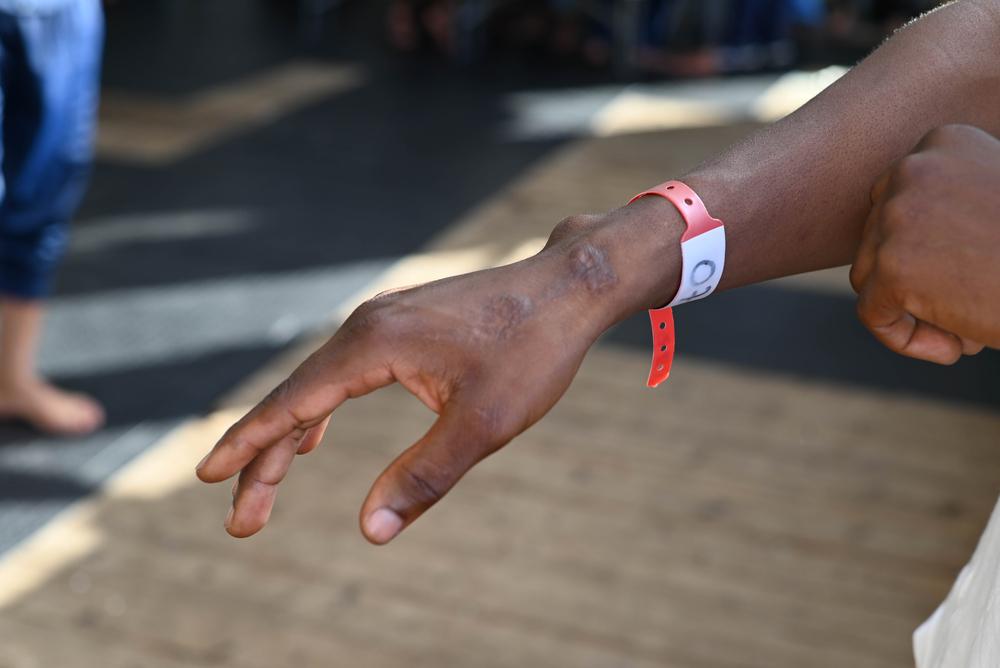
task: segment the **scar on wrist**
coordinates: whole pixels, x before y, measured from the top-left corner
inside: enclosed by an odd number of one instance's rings
[[[591,292],[602,292],[614,286],[618,281],[618,277],[605,250],[591,243],[581,243],[573,247],[569,253],[569,259],[570,275],[574,281],[578,282]]]

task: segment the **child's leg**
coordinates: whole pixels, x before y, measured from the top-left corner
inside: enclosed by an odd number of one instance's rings
[[[4,52],[0,83],[3,93],[3,186],[0,207],[0,416],[24,418],[46,432],[79,433],[96,429],[104,420],[100,407],[90,399],[62,392],[38,376],[35,363],[42,318],[42,299],[48,294],[54,270],[64,248],[68,224],[82,196],[91,159],[93,126],[96,108],[103,25],[99,0],[80,0],[53,14],[21,15],[0,12],[0,46]]]

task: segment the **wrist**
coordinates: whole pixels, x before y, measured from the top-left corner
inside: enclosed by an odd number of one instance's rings
[[[593,219],[584,225],[574,224],[569,226],[582,228],[578,233],[567,235],[547,251],[557,256],[561,264],[560,271],[568,277],[579,306],[587,310],[595,320],[598,329],[602,331],[638,312],[665,305],[677,291],[681,266],[680,239],[685,227],[682,217],[669,202],[660,197],[644,197],[627,206]]]

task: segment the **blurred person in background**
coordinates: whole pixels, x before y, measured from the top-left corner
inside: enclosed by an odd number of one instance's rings
[[[808,104],[681,176],[726,225],[725,268],[719,288],[726,289],[833,266],[850,265],[859,318],[878,340],[898,354],[947,365],[987,347],[1000,348],[1000,140],[1000,0],[958,0],[913,22]],[[555,227],[543,251],[521,262],[381,294],[358,308],[332,338],[222,437],[196,469],[201,480],[217,483],[238,474],[225,524],[230,535],[253,535],[268,522],[278,487],[297,456],[317,447],[333,413],[343,402],[397,382],[439,416],[432,427],[377,476],[358,518],[365,537],[378,545],[392,540],[447,494],[466,472],[542,418],[562,398],[588,350],[606,330],[635,313],[664,304],[677,291],[681,272],[680,238],[686,227],[678,211],[662,197],[643,197],[608,214],[572,216]],[[974,557],[941,610],[916,634],[915,649],[921,668],[996,668],[1000,661],[1000,505]]]
[[[391,45],[398,50],[404,52],[414,52],[429,42],[435,49],[451,56],[455,49],[455,16],[458,0],[392,0],[389,5],[386,18],[387,35]]]
[[[833,52],[842,60],[853,61],[864,56],[889,34],[911,18],[939,4],[936,0],[650,0],[644,27],[644,44],[640,51],[638,67],[647,72],[675,76],[703,76],[788,68],[797,62],[807,61],[815,54],[825,62]]]
[[[645,0],[639,22],[635,25],[639,46],[636,60],[628,65],[638,71],[656,75],[691,77],[787,68],[797,62],[826,59],[835,52],[839,60],[854,61],[868,53],[880,40],[913,16],[934,6],[937,0]],[[469,32],[484,33],[491,49],[554,56],[560,60],[581,62],[594,68],[612,65],[615,38],[632,43],[616,17],[620,4],[615,0],[391,0],[386,17],[388,41],[399,51],[410,53],[425,49],[452,57],[471,58],[482,53],[464,53],[461,44],[480,43]]]
[[[640,66],[648,71],[677,76],[707,76],[722,73],[788,67],[795,59],[794,37],[799,29],[820,24],[824,18],[825,0],[707,0],[700,2],[689,0],[657,0],[651,4],[646,33],[646,44],[641,53]]]
[[[62,390],[48,383],[37,371],[36,356],[42,328],[43,301],[50,292],[56,267],[67,243],[68,225],[84,193],[91,163],[103,38],[103,15],[100,0],[0,0],[0,92],[2,96],[2,167],[0,177],[0,419],[22,420],[42,431],[55,434],[83,434],[101,427],[104,419],[102,407],[91,398]]]
[[[415,52],[424,47],[449,56],[458,56],[460,38],[467,31],[485,30],[490,33],[492,42],[519,51],[538,52],[564,59],[580,58],[589,65],[607,65],[611,58],[610,38],[607,19],[611,14],[614,0],[510,0],[499,2],[478,0],[392,0],[387,11],[387,33],[390,44],[400,52]]]

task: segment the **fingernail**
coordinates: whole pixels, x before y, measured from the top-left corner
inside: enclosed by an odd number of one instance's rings
[[[400,531],[403,525],[403,520],[398,514],[391,510],[383,507],[376,510],[368,516],[365,526],[368,537],[374,542],[378,544],[383,544],[388,542],[394,538]]]
[[[209,453],[204,456],[196,466],[195,470],[200,471],[201,469],[205,464],[209,457],[211,453]]]
[[[224,522],[224,528],[229,529],[233,519],[234,515],[235,509],[231,507],[228,513]]]

